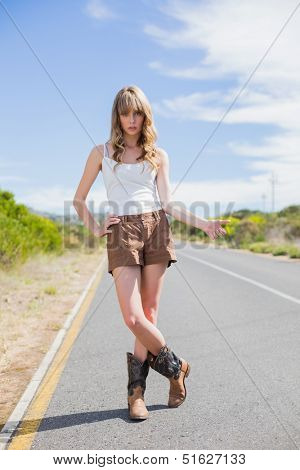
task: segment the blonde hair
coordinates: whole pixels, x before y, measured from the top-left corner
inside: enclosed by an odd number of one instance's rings
[[[121,157],[125,150],[122,128],[119,115],[126,114],[131,110],[142,113],[144,117],[143,127],[137,145],[141,147],[142,153],[136,162],[147,161],[152,165],[153,169],[157,170],[158,166],[155,160],[157,153],[157,149],[154,144],[157,138],[157,132],[154,125],[152,112],[150,104],[143,91],[138,86],[132,85],[130,86],[126,86],[119,90],[114,100],[112,108],[110,142],[113,149],[112,159],[113,159],[118,163],[114,166],[114,170],[120,164],[122,164]]]

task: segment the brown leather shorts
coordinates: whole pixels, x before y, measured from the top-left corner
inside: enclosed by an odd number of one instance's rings
[[[167,268],[177,260],[175,252],[175,248],[170,225],[164,209],[154,211],[140,214],[117,216],[121,221],[108,227],[112,232],[107,234],[107,244],[108,272],[113,275],[112,271],[115,267],[124,266],[139,265],[144,266],[150,264],[160,263],[164,261],[168,262]]]

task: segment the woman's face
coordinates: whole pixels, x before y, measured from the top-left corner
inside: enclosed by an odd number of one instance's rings
[[[123,131],[130,135],[134,135],[140,133],[142,130],[144,118],[144,114],[141,112],[131,110],[126,114],[121,114],[119,115],[121,124]]]

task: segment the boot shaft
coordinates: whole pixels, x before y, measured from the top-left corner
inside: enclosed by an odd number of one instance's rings
[[[148,375],[150,366],[147,359],[143,362],[139,361],[131,352],[127,352],[127,357],[128,379],[128,384],[127,386],[129,395],[133,395],[133,389],[140,385],[144,393],[146,389],[146,379]]]
[[[168,378],[172,377],[176,379],[179,377],[182,363],[180,358],[176,356],[176,354],[166,345],[160,349],[159,354],[155,357],[149,350],[147,355],[147,359],[150,366],[152,368],[161,374]]]

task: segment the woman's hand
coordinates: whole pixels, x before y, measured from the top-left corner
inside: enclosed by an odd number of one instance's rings
[[[121,219],[114,215],[109,215],[109,216],[105,218],[101,225],[97,226],[93,233],[97,237],[102,237],[108,234],[108,233],[112,233],[112,230],[108,230],[108,227],[113,224],[119,223],[121,220]]]
[[[220,236],[226,235],[226,231],[222,226],[222,224],[226,224],[232,222],[229,220],[208,220],[206,224],[203,228],[202,230],[208,235],[210,239],[214,239]]]

